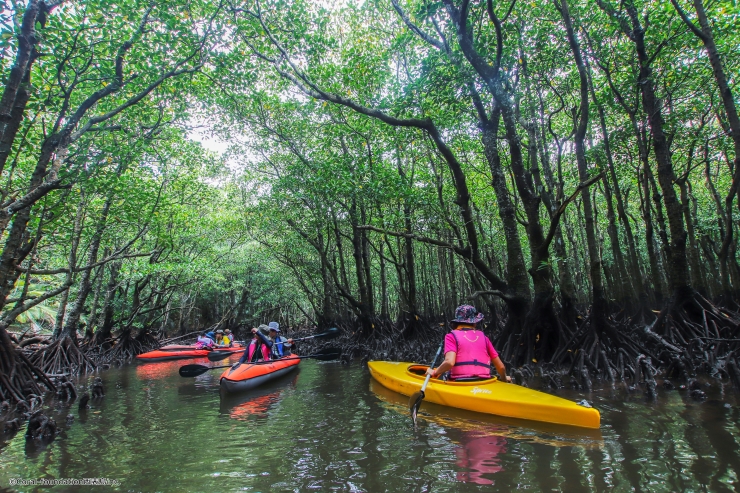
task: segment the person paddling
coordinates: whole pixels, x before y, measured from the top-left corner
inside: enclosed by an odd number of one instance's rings
[[[253,337],[247,349],[239,360],[239,364],[247,362],[254,362],[260,360],[268,360],[270,357],[270,351],[273,345],[273,343],[271,339],[264,334],[268,332],[268,327],[263,324],[256,328],[252,328]]]
[[[273,359],[278,359],[291,353],[291,348],[293,344],[293,339],[287,339],[280,335],[281,331],[277,322],[272,321],[268,323],[269,329],[269,333],[270,339],[274,342],[271,354]]]
[[[456,309],[455,318],[451,321],[452,331],[445,336],[444,347],[445,360],[435,369],[430,367],[426,372],[435,379],[450,370],[450,380],[477,380],[490,379],[492,367],[496,369],[502,381],[510,383],[511,377],[507,376],[505,367],[489,338],[482,331],[478,330],[477,325],[484,317],[483,313],[478,313],[474,306],[462,305]]]

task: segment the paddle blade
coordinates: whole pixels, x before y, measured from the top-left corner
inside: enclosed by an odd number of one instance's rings
[[[340,348],[326,348],[314,354],[309,356],[311,358],[323,361],[329,361],[338,359],[341,355],[342,351]]]
[[[242,351],[237,352],[235,351],[214,351],[209,353],[207,357],[209,361],[213,361],[214,362],[223,360],[227,358],[233,354],[237,354]]]
[[[412,419],[414,426],[416,426],[417,418],[418,411],[423,400],[426,394],[422,391],[418,391],[411,395],[409,401],[409,408]]]
[[[181,377],[195,377],[205,373],[213,367],[208,367],[203,365],[195,364],[180,366],[179,373]]]
[[[333,339],[341,335],[341,331],[338,328],[334,327],[335,328],[331,328],[324,332],[313,336],[315,338]]]

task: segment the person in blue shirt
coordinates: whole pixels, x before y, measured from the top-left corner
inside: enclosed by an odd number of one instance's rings
[[[277,322],[272,321],[268,323],[269,331],[269,337],[274,343],[271,347],[271,353],[272,359],[278,359],[287,355],[291,354],[291,350],[293,346],[293,339],[287,339],[280,335],[281,331]]]

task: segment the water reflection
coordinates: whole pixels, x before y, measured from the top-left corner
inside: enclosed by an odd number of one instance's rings
[[[457,465],[461,470],[457,472],[456,477],[458,481],[467,482],[483,485],[491,485],[495,482],[489,477],[502,470],[500,455],[505,453],[507,441],[505,437],[494,434],[494,430],[484,429],[476,431],[466,431],[461,433],[459,437],[459,446],[456,450]]]
[[[213,366],[207,358],[201,358],[185,359],[147,363],[139,363],[136,367],[136,376],[141,380],[159,380],[166,379],[178,374],[179,368],[186,364],[199,364],[207,366]]]
[[[581,446],[589,449],[602,447],[604,443],[601,429],[590,429],[526,420],[491,415],[444,406],[424,401],[419,412],[421,426],[423,421],[434,423],[445,428],[474,432],[484,429],[495,435],[529,442],[545,444],[556,447],[573,446]],[[371,378],[370,383],[370,390],[390,409],[405,416],[409,415],[408,397],[404,396],[384,387]],[[409,424],[412,420],[408,416]]]
[[[586,395],[565,389],[559,393],[570,399],[589,398],[602,412],[602,430],[588,430],[503,418],[423,402],[417,429],[408,416],[408,398],[376,385],[361,365],[301,363],[301,371],[251,391],[232,395],[219,395],[219,370],[208,372],[197,380],[180,378],[176,368],[193,360],[163,363],[159,371],[141,373],[141,365],[132,365],[101,372],[107,395],[89,411],[81,414],[74,405],[55,408],[52,414],[65,433],[49,444],[27,445],[22,432],[0,439],[0,493],[10,479],[105,477],[120,480],[122,486],[105,491],[155,491],[165,493],[262,491],[326,491],[470,493],[509,491],[625,492],[732,491],[740,488],[740,408],[735,393],[723,395],[711,388],[708,402],[695,402],[684,392],[664,392],[653,402],[636,392],[613,397],[607,387]],[[23,492],[92,491],[59,486],[51,488],[18,488]],[[69,412],[76,416],[73,425],[63,425]]]
[[[508,448],[508,444],[511,439],[519,448],[524,443],[540,444],[565,449],[573,447],[583,450],[600,450],[605,444],[600,430],[596,430],[502,417],[458,409],[427,402],[423,402],[419,414],[420,418],[417,433],[417,438],[426,442],[426,435],[433,434],[435,430],[446,437],[454,445],[455,463],[455,481],[475,485],[490,486],[496,484],[496,475],[506,472],[505,459],[508,455],[510,468],[512,455]],[[386,408],[402,417],[411,426],[408,398],[382,386],[371,378],[370,389],[380,400]],[[519,455],[520,451],[515,449],[514,454]]]
[[[295,388],[298,378],[297,374],[287,376],[288,378],[277,379],[264,387],[233,394],[221,391],[220,409],[220,413],[228,416],[232,419],[243,421],[247,421],[254,418],[266,418],[269,410],[273,405],[280,401],[282,395],[287,388]],[[288,385],[285,384],[289,378]]]
[[[145,363],[138,363],[136,367],[136,376],[141,380],[157,380],[166,379],[178,374],[180,367],[190,364],[198,364],[211,367],[218,366],[225,366],[233,363],[237,361],[241,355],[239,354],[232,354],[226,359],[219,362],[210,362],[207,357]],[[217,369],[205,374],[215,373],[218,376],[223,370]]]

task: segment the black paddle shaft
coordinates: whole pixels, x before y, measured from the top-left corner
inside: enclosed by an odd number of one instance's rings
[[[421,389],[410,396],[409,403],[409,410],[414,426],[416,426],[417,415],[422,401],[425,397],[425,391],[431,376],[427,375]],[[437,360],[443,351],[444,344],[444,340],[443,340],[437,351],[435,356],[430,365],[430,368],[434,368]]]
[[[338,328],[329,328],[325,332],[297,339],[293,339],[293,342],[301,341],[315,338],[332,339],[337,337],[342,334]],[[207,358],[211,361],[220,361],[228,357],[233,354],[237,354],[246,350],[246,348],[239,351],[221,351],[215,350],[208,354]]]

